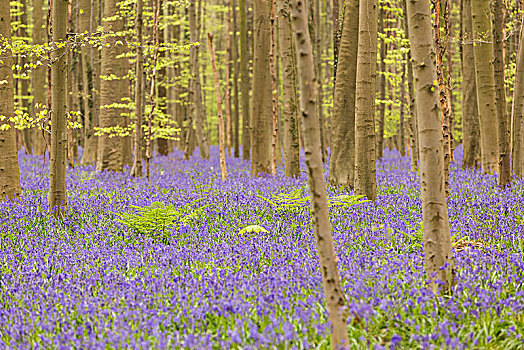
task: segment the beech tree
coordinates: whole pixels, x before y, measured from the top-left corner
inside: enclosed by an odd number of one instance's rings
[[[436,58],[431,25],[431,14],[429,2],[424,0],[407,0],[407,17],[409,29],[409,37],[413,59],[414,81],[417,108],[420,162],[420,177],[422,201],[424,257],[426,274],[430,282],[430,286],[434,293],[439,292],[439,282],[443,283],[441,290],[448,290],[453,283],[453,269],[451,253],[451,243],[445,187],[444,156],[442,150],[443,139],[436,69]]]
[[[312,45],[308,29],[306,2],[302,0],[293,0],[291,16],[298,64],[298,78],[300,89],[300,111],[308,176],[308,182],[311,199],[311,208],[313,219],[313,225],[317,242],[324,292],[329,320],[331,324],[331,344],[333,349],[349,349],[349,339],[346,321],[347,317],[345,308],[347,301],[341,286],[337,263],[338,259],[335,252],[329,213],[322,161],[318,113],[316,106],[316,79],[314,71]]]
[[[0,201],[6,199],[11,199],[19,196],[21,192],[16,140],[16,132],[13,123],[8,119],[14,117],[14,94],[13,73],[12,69],[13,61],[12,55],[10,47],[11,43],[11,34],[10,5],[8,1],[4,1],[0,3],[0,40],[2,44],[0,48],[0,87]]]

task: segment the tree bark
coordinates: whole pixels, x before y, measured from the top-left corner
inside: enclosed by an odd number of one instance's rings
[[[379,122],[377,140],[377,158],[380,159],[383,157],[384,141],[385,118],[385,114],[386,92],[386,65],[385,61],[387,56],[387,45],[384,39],[381,39],[380,43],[379,60],[379,68],[380,72],[378,78],[378,82],[379,104],[378,108],[379,116]],[[385,29],[384,24],[384,18],[386,14],[385,10],[381,9],[381,14],[379,20],[379,24],[381,32],[384,33]]]
[[[89,101],[92,100],[92,92],[89,84],[92,80],[92,69],[90,59],[90,48],[87,46],[82,46],[80,52],[81,56],[83,91],[83,107],[84,111],[83,120],[83,138],[84,154],[82,160],[83,164],[94,161],[94,152],[88,148],[93,146],[93,142],[90,140],[94,133],[92,121],[94,117]],[[91,32],[91,0],[79,0],[79,9],[83,12],[79,17],[79,33]]]
[[[376,0],[361,0],[359,11],[359,24],[358,47],[356,79],[355,122],[355,194],[365,195],[369,200],[374,201],[377,193],[376,184],[376,155],[375,132],[375,92],[376,70],[377,38],[377,4]]]
[[[253,69],[253,82],[252,93],[257,99],[257,103],[253,103],[251,107],[251,129],[252,167],[252,175],[257,176],[262,173],[271,174],[271,120],[270,116],[272,112],[272,101],[271,80],[269,66],[270,36],[270,14],[269,1],[265,0],[253,1],[254,13],[254,44]]]
[[[20,91],[18,95],[20,96],[20,101],[19,105],[21,109],[25,113],[30,113],[28,100],[29,96],[29,77],[23,75],[20,79]],[[28,36],[27,28],[28,24],[27,16],[28,12],[28,4],[23,0],[20,4],[20,16],[19,37],[24,38]],[[32,138],[33,130],[29,128],[21,130],[23,144],[25,149],[25,154],[32,154]],[[28,59],[23,55],[19,55],[19,63],[20,67],[25,67],[28,63]]]
[[[504,23],[504,16],[503,12],[504,4],[501,0],[493,0],[492,4],[493,14],[492,41],[495,90],[495,97],[496,115],[498,123],[498,160],[499,172],[498,183],[499,187],[503,188],[508,186],[511,180],[510,154],[509,147],[510,136],[508,126],[506,111],[506,103],[504,67],[503,49]]]
[[[243,160],[249,160],[251,147],[250,142],[251,140],[250,135],[251,125],[250,127],[251,120],[250,116],[249,93],[249,76],[248,63],[249,59],[248,54],[248,46],[247,34],[248,32],[246,24],[246,0],[239,0],[240,24],[240,28],[239,32],[240,36],[240,75],[241,83],[242,105],[242,125],[243,129],[242,136],[242,156]]]
[[[480,124],[478,110],[477,96],[476,77],[474,61],[474,47],[472,42],[473,34],[471,14],[471,0],[462,0],[462,40],[466,43],[462,46],[462,119],[463,141],[463,168],[476,168],[480,153]]]
[[[66,44],[68,4],[69,0],[54,0],[52,4],[52,20],[53,28],[52,39],[54,44],[64,44],[63,47],[52,51],[51,76],[51,141],[50,164],[50,181],[49,198],[50,211],[57,216],[62,216],[67,209],[66,178],[67,154],[67,120],[66,116],[67,110],[67,84],[68,76],[67,55],[68,49]]]
[[[476,73],[477,99],[480,122],[481,148],[481,158],[482,170],[486,173],[498,173],[498,130],[496,117],[495,96],[495,86],[492,59],[493,55],[491,39],[490,4],[490,0],[471,0],[471,8],[474,39],[475,43],[473,48],[474,54],[474,61]]]
[[[32,116],[34,117],[44,109],[43,107],[47,105],[46,96],[46,67],[43,65],[39,65],[32,69],[31,78],[31,94],[33,95],[32,108]],[[45,33],[45,25],[43,7],[43,0],[33,0],[33,5],[32,20],[33,24],[32,35],[33,44],[40,45],[44,43]],[[45,131],[43,130],[41,124],[39,126],[33,129],[33,153],[36,155],[44,155],[46,148],[46,142],[44,138]],[[35,66],[40,59],[37,57],[33,57],[32,61]]]
[[[135,95],[135,125],[134,148],[134,161],[132,175],[136,177],[141,177],[143,172],[142,160],[143,136],[142,132],[143,114],[144,112],[142,103],[143,99],[143,72],[144,74],[143,65],[143,46],[144,42],[143,37],[143,0],[137,0],[136,11],[136,24],[135,22],[138,46],[137,47],[136,70]]]
[[[276,64],[275,63],[275,16],[274,1],[270,0],[270,50],[269,57],[270,59],[269,64],[271,79],[272,116],[271,141],[271,174],[276,175],[277,158],[278,146],[277,142],[278,136],[278,121],[277,78],[278,70],[275,69]]]
[[[109,107],[111,104],[120,103],[123,97],[125,97],[125,92],[122,88],[121,80],[127,72],[128,63],[126,58],[116,58],[122,51],[113,38],[107,37],[103,42],[109,46],[103,46],[102,50],[101,75],[106,78],[101,79],[100,88],[100,128],[118,128],[124,126],[124,121],[121,108]],[[99,139],[97,161],[97,171],[109,170],[114,171],[122,171],[123,167],[123,151],[124,145],[122,137],[116,135],[114,131],[109,132],[103,132]],[[117,4],[118,0],[104,0],[104,18],[111,19],[103,21],[104,33],[115,33],[123,30],[123,21],[119,18],[115,18],[117,15]]]
[[[233,102],[234,106],[233,123],[233,138],[234,158],[240,158],[239,139],[239,107],[240,109],[239,100],[239,90],[238,86],[239,74],[239,54],[238,50],[239,44],[237,36],[238,29],[237,16],[237,0],[232,0],[233,32],[232,41],[233,45],[232,47],[233,74],[234,78],[233,85],[233,92],[234,98]]]
[[[435,51],[431,26],[431,15],[429,2],[424,0],[407,0],[407,17],[409,29],[409,37],[413,59],[415,88],[417,102],[418,130],[420,146],[420,168],[423,221],[423,236],[426,274],[430,282],[430,286],[435,294],[439,289],[437,281],[445,282],[441,290],[447,290],[451,287],[453,278],[451,250],[451,244],[446,197],[444,186],[444,158],[442,150],[443,139],[437,82],[436,69]]]
[[[297,104],[296,65],[296,56],[293,44],[293,40],[291,28],[289,0],[278,0],[278,25],[280,54],[282,66],[283,124],[283,138],[284,152],[285,176],[298,178],[300,174],[299,147]]]
[[[339,273],[337,264],[338,260],[335,251],[329,214],[322,159],[320,152],[320,138],[316,102],[316,86],[313,59],[312,45],[308,31],[306,3],[302,0],[293,0],[291,14],[298,64],[298,78],[301,92],[300,101],[301,122],[304,138],[304,144],[308,174],[308,182],[311,199],[311,208],[319,258],[322,275],[323,286],[329,320],[331,325],[331,343],[332,349],[349,349],[349,340],[346,321],[347,317],[345,309],[347,301],[341,286]]]
[[[227,147],[228,155],[231,156],[232,141],[231,100],[231,84],[230,80],[231,74],[231,25],[232,17],[231,0],[225,0],[226,4],[225,5],[228,11],[226,22],[227,22],[226,29],[226,41],[225,74],[225,99],[226,121],[226,143]]]
[[[210,33],[208,33],[208,40],[213,71],[214,77],[216,98],[217,102],[217,111],[218,115],[219,135],[220,159],[220,165],[221,171],[222,181],[227,181],[227,171],[225,159],[225,133],[222,112],[222,107],[220,85],[216,65],[215,54],[213,46],[213,35]]]
[[[346,187],[351,189],[354,185],[355,159],[355,104],[358,36],[359,14],[359,0],[351,0],[346,3],[345,10],[343,28],[340,41],[338,60],[337,79],[334,95],[334,107],[332,119],[332,134],[331,151],[329,175],[329,182],[333,185]]]
[[[522,175],[524,172],[524,155],[522,152],[522,147],[524,144],[523,140],[524,120],[524,42],[521,40],[519,44],[515,77],[515,82],[513,95],[512,114],[512,120],[511,124],[513,129],[511,134],[512,136],[512,168],[515,175]],[[524,26],[521,26],[521,38],[524,38]]]
[[[1,46],[0,49],[0,66],[0,79],[4,81],[0,86],[0,116],[4,117],[0,119],[0,201],[7,199],[13,199],[19,197],[21,192],[19,168],[16,140],[16,130],[8,118],[14,117],[14,84],[12,67],[13,63],[11,47]],[[0,2],[0,34],[10,45],[11,39],[10,5],[8,1]],[[7,125],[7,130],[2,129]]]
[[[199,60],[198,56],[199,50],[198,46],[192,45],[190,49],[190,70],[191,76],[189,85],[190,103],[190,115],[191,115],[186,132],[185,158],[189,159],[192,149],[189,144],[191,129],[192,131],[192,121],[195,121],[196,133],[196,139],[200,152],[201,159],[209,159],[209,147],[204,128],[204,117],[202,107],[202,95],[199,70]],[[192,44],[200,41],[200,24],[196,12],[196,0],[191,0],[189,7],[190,40]]]

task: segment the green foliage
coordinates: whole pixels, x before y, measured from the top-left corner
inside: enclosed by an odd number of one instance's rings
[[[114,213],[117,217],[116,221],[127,226],[140,235],[152,238],[168,245],[174,240],[179,239],[185,239],[185,237],[181,237],[178,231],[181,225],[194,225],[202,218],[204,211],[209,205],[201,206],[197,208],[192,207],[201,200],[195,200],[177,209],[173,204],[165,204],[161,202],[154,202],[149,206],[144,207],[136,206],[130,206],[138,212],[136,214],[123,212],[119,213]]]
[[[270,233],[264,227],[257,225],[249,225],[241,230],[240,232],[239,230],[239,234],[250,233]]]

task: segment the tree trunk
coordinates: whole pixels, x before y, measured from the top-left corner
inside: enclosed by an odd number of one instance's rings
[[[20,91],[18,95],[20,96],[20,101],[19,106],[24,113],[30,113],[29,108],[28,100],[29,96],[29,77],[25,76],[20,76]],[[22,1],[20,4],[20,16],[19,37],[24,38],[28,36],[27,30],[28,22],[27,18],[28,10],[28,6],[26,2]],[[26,155],[27,154],[32,154],[32,129],[26,128],[22,130],[21,129],[22,139]],[[28,58],[24,55],[20,55],[18,59],[20,67],[25,67],[28,63]]]
[[[254,42],[253,71],[253,82],[252,93],[257,99],[257,103],[253,103],[251,107],[251,134],[252,162],[252,175],[257,176],[262,173],[271,174],[271,120],[270,116],[272,112],[272,100],[271,81],[269,65],[270,41],[270,14],[269,1],[263,0],[253,2],[254,11]]]
[[[320,152],[320,137],[316,104],[316,86],[313,59],[312,44],[308,33],[307,12],[305,2],[301,0],[293,0],[291,15],[298,62],[298,78],[301,92],[300,101],[301,122],[304,138],[304,145],[306,157],[306,163],[308,170],[308,182],[311,199],[311,208],[319,258],[322,275],[323,286],[329,320],[331,325],[331,343],[332,349],[349,349],[349,340],[346,321],[347,317],[345,309],[347,301],[341,286],[337,263],[338,259],[335,252],[328,206],[322,159]]]
[[[0,200],[11,199],[18,197],[21,192],[19,168],[16,140],[16,130],[13,124],[8,119],[14,117],[14,84],[12,67],[13,63],[11,48],[3,45],[0,49],[0,57],[4,57],[0,60],[0,76],[4,83],[0,85],[0,115],[5,117],[6,119],[0,121]],[[11,39],[10,5],[8,1],[0,2],[0,34],[10,45]],[[6,124],[8,128],[3,130]]]
[[[358,47],[356,79],[355,122],[355,194],[365,195],[370,200],[374,201],[377,193],[376,184],[376,155],[375,132],[375,97],[377,38],[377,5],[376,0],[361,0],[359,11],[359,24]]]
[[[444,182],[444,158],[442,150],[443,139],[437,82],[435,54],[431,24],[430,2],[423,0],[407,0],[407,17],[409,28],[409,37],[413,59],[415,88],[417,103],[418,129],[420,148],[420,167],[423,220],[423,236],[426,274],[430,282],[430,286],[435,294],[439,289],[437,281],[445,282],[441,290],[448,290],[453,282],[453,274],[452,267],[445,265],[452,263],[450,234]]]
[[[482,170],[486,173],[498,173],[498,132],[496,116],[495,97],[495,88],[493,66],[491,61],[493,56],[492,45],[490,41],[491,26],[490,17],[490,0],[471,0],[471,8],[474,39],[475,43],[473,48],[474,54],[474,61],[476,73],[477,101],[480,118],[481,152],[481,158]]]
[[[379,60],[380,72],[378,78],[378,82],[379,104],[378,108],[379,116],[379,121],[377,143],[377,158],[380,159],[383,157],[384,141],[385,118],[386,88],[386,65],[385,61],[387,56],[387,45],[384,39],[381,39],[380,44]],[[382,33],[386,32],[385,31],[384,22],[384,18],[386,14],[385,10],[381,9],[381,14],[379,20],[379,25]]]
[[[220,85],[216,65],[215,54],[213,46],[213,35],[210,33],[208,33],[208,40],[213,71],[214,77],[217,106],[219,133],[220,160],[220,165],[221,171],[222,181],[227,181],[227,171],[225,159],[225,135],[223,119],[222,112],[222,107]]]
[[[239,142],[239,107],[240,109],[239,100],[239,90],[238,86],[239,74],[239,65],[238,61],[239,57],[239,53],[238,50],[239,44],[237,36],[238,27],[237,18],[237,0],[233,0],[232,3],[233,27],[233,33],[232,40],[233,45],[232,48],[233,74],[234,78],[233,85],[234,103],[233,126],[233,139],[234,157],[238,159],[240,155]]]
[[[121,52],[120,46],[116,45],[113,39],[108,38],[103,41],[110,46],[102,46],[101,76],[106,77],[101,80],[100,95],[100,128],[118,128],[123,126],[124,122],[121,108],[109,107],[111,104],[120,103],[125,94],[122,88],[121,78],[127,73],[127,69],[128,63],[126,58],[116,58]],[[122,171],[123,165],[123,149],[124,145],[122,137],[115,134],[115,131],[104,131],[99,138],[97,162],[97,171],[107,170],[116,171]],[[104,18],[109,20],[103,20],[104,32],[120,32],[123,28],[123,21],[117,17],[117,5],[118,0],[104,0]],[[116,78],[108,80],[109,76],[113,76]]]
[[[355,103],[356,81],[358,38],[359,12],[359,0],[352,0],[347,2],[345,9],[343,28],[341,36],[338,57],[337,84],[335,85],[334,100],[334,107],[332,119],[332,134],[331,151],[329,175],[329,182],[333,185],[342,186],[352,189],[354,184],[355,158]]]
[[[32,116],[34,117],[43,110],[43,107],[47,105],[46,96],[45,79],[46,81],[46,67],[43,65],[39,65],[32,69],[31,78],[31,93],[33,97],[32,106]],[[36,45],[40,45],[44,43],[45,33],[44,25],[45,26],[43,7],[43,0],[33,0],[32,22],[33,22],[32,36],[33,44]],[[33,129],[33,153],[36,155],[44,155],[46,148],[46,142],[44,138],[44,132],[41,125]],[[40,59],[37,57],[32,57],[32,63],[36,65]]]
[[[276,175],[277,158],[278,146],[277,142],[278,138],[278,109],[277,78],[278,70],[275,69],[276,64],[275,63],[275,16],[274,1],[270,0],[270,55],[269,53],[270,60],[269,64],[271,78],[272,102],[272,125],[271,132],[272,130],[271,141],[271,174]]]
[[[135,22],[138,46],[137,47],[136,70],[135,95],[135,125],[134,148],[134,162],[132,175],[136,177],[141,177],[143,172],[142,159],[143,136],[142,131],[143,115],[144,111],[142,103],[143,99],[143,75],[144,71],[143,46],[144,42],[143,37],[143,0],[137,0],[136,11],[136,24]]]
[[[225,74],[225,99],[226,121],[226,143],[229,157],[231,156],[232,138],[231,105],[231,84],[230,80],[231,74],[231,23],[232,17],[231,0],[225,0],[226,4],[225,5],[228,11],[227,17],[226,34],[226,41]]]
[[[312,13],[312,22],[310,26],[310,32],[314,42],[314,58],[315,72],[317,87],[317,100],[316,104],[318,111],[320,139],[321,141],[321,148],[322,160],[325,164],[327,160],[327,145],[325,129],[325,120],[322,102],[323,95],[322,88],[322,70],[321,47],[321,32],[320,9],[320,1],[315,1],[310,5]]]
[[[100,77],[101,67],[101,63],[99,50],[95,47],[91,47],[89,51],[89,61],[92,71],[92,84],[91,97],[92,101],[91,114],[91,118],[89,128],[85,127],[87,139],[85,139],[84,147],[84,151],[82,159],[82,164],[93,163],[97,161],[99,136],[96,136],[94,128],[99,126],[100,104],[100,95],[101,81]],[[92,33],[97,31],[100,8],[99,7],[99,0],[91,0],[90,32]]]
[[[49,200],[50,210],[55,216],[62,216],[67,209],[66,180],[67,152],[67,83],[68,77],[67,54],[68,49],[65,44],[64,47],[52,51],[51,57],[53,61],[51,68],[51,140],[50,165],[50,179]],[[54,0],[52,10],[52,22],[53,30],[52,39],[54,43],[66,43],[67,27],[68,0]]]
[[[94,152],[87,148],[92,147],[93,143],[90,139],[94,133],[92,121],[94,117],[89,101],[92,99],[92,92],[89,81],[93,81],[92,76],[92,69],[90,59],[90,47],[84,46],[80,49],[82,69],[83,93],[83,106],[84,110],[83,121],[83,138],[84,154],[82,159],[82,163],[87,163],[88,161],[94,161],[93,157]],[[79,8],[83,13],[79,17],[79,33],[90,32],[91,31],[91,0],[79,0]]]
[[[250,122],[251,124],[249,98],[249,78],[248,61],[249,63],[248,51],[247,34],[248,32],[246,24],[246,0],[239,0],[240,24],[240,28],[239,32],[240,36],[240,76],[241,82],[242,104],[242,125],[243,129],[242,142],[242,156],[243,160],[250,160],[250,131],[251,129]]]
[[[412,58],[411,51],[408,51],[406,59],[407,71],[407,79],[409,98],[410,124],[410,128],[411,164],[411,171],[415,172],[419,167],[419,158],[418,126],[417,119],[416,102],[414,89],[413,82],[413,75]],[[409,39],[409,29],[407,19],[404,19],[403,23],[403,27],[405,32],[405,36]],[[401,5],[405,15],[407,13],[406,0],[402,0]]]
[[[524,155],[522,152],[522,147],[524,144],[523,140],[524,120],[523,116],[524,112],[524,43],[521,39],[518,50],[513,97],[512,114],[512,120],[511,124],[513,128],[512,133],[512,161],[513,163],[512,168],[514,173],[521,176],[524,172]],[[521,28],[521,32],[520,36],[524,39],[524,24]]]
[[[188,128],[185,132],[190,133],[192,129],[192,122],[194,119],[196,130],[196,138],[197,144],[200,150],[200,155],[202,159],[209,159],[209,147],[205,133],[204,126],[204,117],[202,107],[202,96],[199,69],[199,60],[198,55],[200,47],[192,45],[190,49],[190,70],[191,76],[189,86],[191,116],[190,119],[191,123],[188,123]],[[193,43],[199,42],[200,38],[200,24],[197,17],[196,10],[196,0],[191,0],[189,7],[190,41]],[[186,133],[186,145],[185,158],[189,159],[191,148],[188,143],[189,139],[190,139]]]
[[[404,118],[405,96],[405,86],[406,66],[402,65],[401,79],[400,86],[400,101],[399,124],[399,149],[402,157],[406,156],[405,155],[405,132],[404,134],[405,126]]]
[[[298,128],[297,105],[296,68],[296,56],[293,44],[293,40],[291,28],[289,0],[278,0],[278,27],[279,37],[278,41],[280,50],[280,55],[282,63],[282,73],[283,119],[283,136],[285,175],[289,177],[294,177],[298,178],[300,174],[299,147]]]
[[[506,111],[506,101],[505,86],[503,49],[504,23],[504,17],[503,13],[504,3],[500,0],[493,0],[493,22],[492,39],[494,76],[495,88],[495,97],[496,115],[498,123],[498,162],[499,170],[498,185],[502,188],[508,186],[511,180],[509,141],[510,136],[508,126]]]
[[[472,42],[473,34],[471,14],[471,0],[462,0],[461,9],[462,7],[462,36],[465,43],[462,47],[462,119],[463,141],[463,168],[477,168],[476,162],[480,154],[480,130],[477,97],[476,79],[474,61],[474,46]]]

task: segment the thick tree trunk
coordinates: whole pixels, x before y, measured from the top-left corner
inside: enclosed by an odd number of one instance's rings
[[[377,193],[376,184],[376,155],[375,132],[375,92],[376,70],[377,39],[377,5],[376,0],[361,0],[359,11],[359,24],[358,47],[356,79],[355,124],[355,194],[365,195],[370,200],[374,201]]]
[[[504,3],[500,0],[493,0],[493,22],[492,39],[494,76],[495,88],[495,95],[496,115],[498,123],[498,160],[499,172],[498,185],[502,188],[508,186],[511,180],[510,155],[509,143],[510,136],[508,126],[506,111],[506,101],[505,86],[503,49],[504,23],[504,17],[503,13]]]
[[[199,70],[199,60],[198,55],[200,47],[192,45],[190,49],[190,69],[191,77],[189,85],[190,103],[190,119],[191,123],[188,123],[188,128],[186,131],[186,135],[185,158],[188,159],[192,152],[189,142],[190,139],[189,134],[192,129],[192,121],[195,121],[196,133],[196,139],[200,152],[201,159],[209,159],[209,147],[204,128],[204,116],[202,108],[202,95]],[[190,40],[192,43],[199,42],[200,38],[200,24],[196,12],[197,0],[191,0],[189,7]]]
[[[274,1],[270,0],[270,51],[269,56],[270,60],[269,64],[271,79],[272,117],[271,140],[271,174],[276,176],[277,156],[277,152],[279,151],[277,142],[278,136],[278,103],[277,78],[278,70],[276,70],[275,57],[275,16]]]
[[[353,188],[354,182],[355,160],[355,103],[356,81],[358,38],[359,12],[359,0],[353,0],[346,2],[343,27],[339,48],[337,76],[337,83],[335,87],[334,100],[334,109],[332,119],[332,134],[331,151],[329,175],[329,182],[333,185],[348,187]]]
[[[213,72],[214,76],[215,89],[217,104],[218,121],[219,129],[219,136],[220,158],[220,165],[221,171],[222,181],[227,181],[227,171],[225,159],[225,133],[222,112],[222,107],[220,85],[216,65],[215,54],[213,46],[213,35],[210,33],[208,33],[208,40],[212,65]]]
[[[285,175],[291,177],[298,177],[300,173],[299,148],[297,105],[296,66],[296,56],[294,48],[291,28],[289,0],[278,0],[278,24],[280,55],[282,63],[282,85],[283,107],[283,135]]]
[[[248,32],[246,24],[246,0],[239,0],[240,24],[240,28],[239,32],[240,36],[240,75],[241,83],[242,105],[242,126],[243,130],[242,141],[242,156],[243,160],[249,160],[251,147],[250,143],[251,139],[250,136],[251,124],[249,98],[249,75],[248,64],[249,60],[248,49],[248,43],[247,36]]]
[[[68,77],[67,54],[67,46],[52,51],[51,57],[53,61],[51,68],[51,92],[52,98],[51,111],[51,141],[50,164],[50,181],[49,198],[50,211],[57,216],[61,216],[67,209],[66,180],[67,152],[67,89],[66,91]],[[52,39],[54,43],[65,43],[67,31],[68,0],[53,0],[52,19],[53,30]]]
[[[0,85],[0,115],[6,117],[7,119],[0,120],[0,201],[6,199],[12,199],[17,197],[21,194],[19,167],[17,152],[16,137],[16,130],[13,125],[8,119],[14,117],[14,84],[12,67],[13,61],[10,47],[0,46],[0,57],[4,57],[0,60],[0,76],[4,83]],[[10,6],[8,1],[4,1],[0,3],[0,34],[9,44],[11,41],[11,33]],[[2,129],[7,124],[8,126],[7,130]]]
[[[472,168],[477,167],[477,161],[480,155],[480,126],[478,110],[476,80],[474,61],[474,46],[472,42],[473,34],[471,14],[471,0],[462,0],[462,36],[465,43],[462,47],[462,119],[463,141],[463,168]]]
[[[262,0],[253,2],[254,11],[254,42],[253,71],[253,84],[252,90],[253,96],[256,96],[257,102],[252,104],[251,117],[251,135],[252,163],[252,175],[257,176],[262,173],[271,174],[271,123],[272,101],[271,80],[269,66],[270,36],[270,14],[269,1]]]
[[[298,78],[301,92],[300,101],[300,109],[308,175],[308,182],[311,199],[311,208],[319,258],[322,275],[323,286],[329,320],[331,325],[331,345],[333,349],[349,349],[349,340],[346,322],[347,318],[346,309],[347,301],[341,286],[337,263],[338,259],[335,252],[328,206],[322,159],[320,152],[320,138],[316,104],[316,89],[312,47],[308,31],[307,14],[305,2],[301,0],[293,0],[291,16],[298,61]]]
[[[115,41],[108,37],[104,42],[110,46],[103,46],[102,51],[101,74],[105,78],[101,80],[100,95],[100,128],[116,128],[124,126],[124,120],[121,114],[122,109],[114,107],[108,107],[112,104],[121,102],[122,98],[126,95],[122,88],[122,83],[121,79],[127,72],[128,63],[126,58],[116,58],[122,51],[120,47],[113,42]],[[122,171],[123,165],[123,151],[124,145],[122,137],[115,135],[114,131],[104,131],[99,138],[97,162],[97,171],[107,170],[116,171]],[[117,5],[118,0],[104,0],[104,19],[112,18],[112,20],[107,20],[103,21],[104,32],[120,32],[123,28],[123,21],[118,18],[114,18],[117,14]],[[109,76],[113,76],[116,78],[108,80]]]
[[[32,116],[34,117],[44,109],[42,107],[47,105],[46,96],[46,66],[40,65],[32,69],[31,78],[31,93],[33,97],[32,106]],[[43,0],[33,0],[33,8],[32,17],[33,27],[32,34],[33,44],[40,45],[44,43],[45,33],[44,25],[45,26],[43,7]],[[39,126],[33,129],[33,153],[36,155],[41,155],[45,153],[46,147],[46,143],[44,136],[45,131]],[[37,57],[33,57],[32,61],[35,66],[40,59]]]
[[[474,54],[474,61],[476,73],[477,96],[478,110],[480,117],[481,153],[481,158],[482,170],[486,173],[498,173],[498,131],[496,115],[495,96],[495,86],[492,59],[493,55],[491,39],[490,2],[489,0],[471,0],[471,8],[474,39],[475,44],[473,48]]]
[[[407,0],[407,17],[409,28],[409,37],[413,59],[415,88],[417,103],[418,129],[420,148],[420,167],[423,220],[423,236],[426,274],[430,282],[431,289],[436,293],[439,288],[438,280],[443,282],[442,290],[448,290],[453,282],[453,278],[450,234],[444,182],[444,158],[442,150],[443,139],[437,82],[436,70],[435,51],[433,44],[433,36],[431,26],[431,15],[429,2],[424,0]]]

